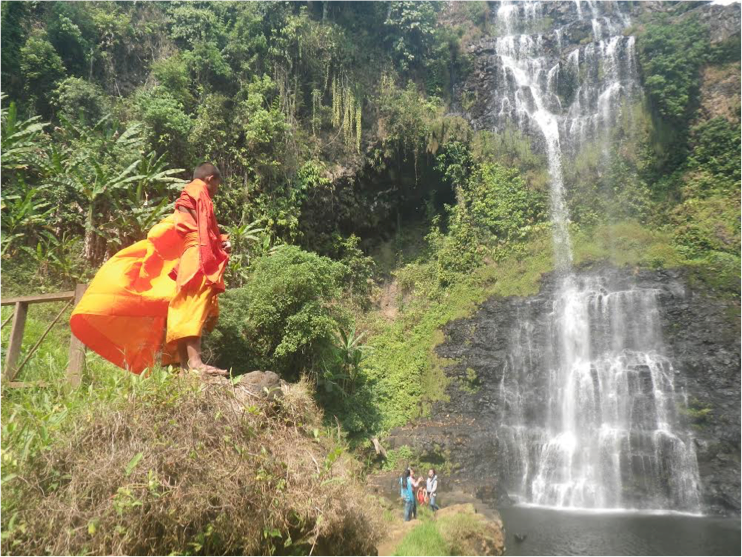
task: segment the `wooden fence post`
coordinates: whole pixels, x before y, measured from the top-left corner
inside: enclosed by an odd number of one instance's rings
[[[67,376],[68,380],[73,387],[79,387],[81,380],[83,367],[85,362],[85,345],[77,339],[73,333],[71,334],[69,353],[69,362],[67,372]],[[78,304],[87,288],[87,284],[77,284],[75,289],[74,304],[75,308]]]
[[[4,379],[8,382],[13,381],[16,373],[15,369],[21,348],[28,307],[27,302],[15,302],[15,310],[13,318],[5,364]]]

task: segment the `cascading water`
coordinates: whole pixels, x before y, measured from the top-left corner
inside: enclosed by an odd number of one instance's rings
[[[700,510],[700,485],[693,440],[680,426],[676,408],[682,394],[671,361],[665,356],[658,318],[657,291],[634,288],[615,289],[602,277],[579,277],[572,272],[572,257],[561,155],[574,155],[587,142],[603,142],[607,149],[606,134],[619,115],[620,100],[640,94],[634,57],[634,38],[621,35],[630,20],[617,3],[573,2],[568,24],[553,30],[545,30],[544,2],[502,2],[496,12],[498,37],[492,40],[490,64],[495,65],[496,83],[489,106],[495,129],[513,126],[541,141],[549,162],[551,213],[556,269],[563,276],[548,321],[548,342],[539,347],[532,336],[538,326],[521,314],[510,341],[508,361],[498,388],[501,410],[498,438],[506,462],[509,492],[527,502],[558,507],[607,508],[633,507],[695,511]],[[577,28],[588,26],[593,40],[565,52],[564,39]],[[536,382],[545,374],[548,378],[546,401],[534,396]]]

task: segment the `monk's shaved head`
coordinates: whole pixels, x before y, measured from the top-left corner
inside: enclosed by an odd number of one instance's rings
[[[206,162],[201,164],[194,170],[193,179],[205,180],[206,177],[210,176],[214,176],[221,180],[221,174],[219,170],[216,166],[211,163]]]

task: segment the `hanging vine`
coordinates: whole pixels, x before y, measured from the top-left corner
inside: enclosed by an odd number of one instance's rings
[[[333,78],[331,91],[332,97],[332,124],[333,128],[337,129],[342,133],[344,141],[347,147],[355,147],[356,151],[360,153],[360,147],[362,128],[362,118],[361,103],[357,98],[351,87],[347,83],[347,79]]]

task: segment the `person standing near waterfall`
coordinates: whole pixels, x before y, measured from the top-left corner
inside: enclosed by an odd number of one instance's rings
[[[411,475],[411,469],[406,468],[400,480],[400,486],[401,490],[400,494],[405,504],[404,509],[404,521],[406,522],[410,521],[413,516],[415,501],[414,493],[410,475]]]
[[[427,495],[429,498],[429,503],[430,509],[434,512],[440,509],[436,504],[436,500],[438,484],[438,479],[436,473],[434,469],[430,469],[428,473],[428,477],[426,480],[426,487]]]

